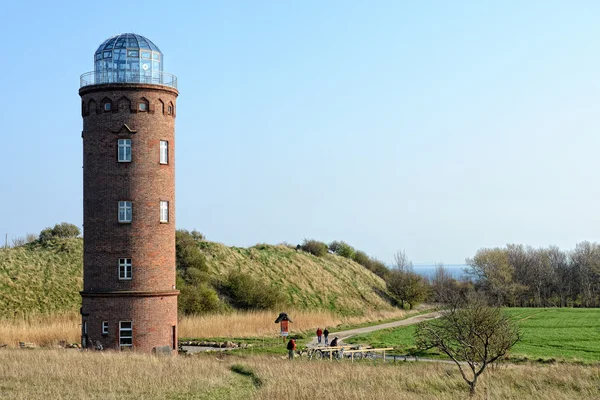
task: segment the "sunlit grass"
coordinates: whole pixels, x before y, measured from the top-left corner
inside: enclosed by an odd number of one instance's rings
[[[517,360],[524,359],[545,361],[552,360],[580,361],[589,362],[600,362],[600,309],[544,308],[506,308],[506,313],[521,327],[522,339],[509,351],[509,358]],[[347,341],[355,343],[367,343],[377,346],[394,346],[402,353],[407,353],[415,350],[415,342],[414,338],[415,326],[407,326],[375,332],[355,337]],[[429,351],[428,355],[435,356],[435,351]]]
[[[268,356],[248,357],[204,355],[199,357],[157,357],[139,354],[110,352],[88,352],[57,350],[0,350],[0,397],[15,399],[56,399],[63,398],[108,399],[172,398],[177,399],[297,399],[301,400],[376,399],[467,399],[468,389],[455,366],[445,364],[423,363],[394,363],[307,361],[287,361],[284,354],[278,357]],[[485,371],[480,380],[476,399],[588,399],[599,398],[600,376],[597,368],[577,365],[514,365]]]

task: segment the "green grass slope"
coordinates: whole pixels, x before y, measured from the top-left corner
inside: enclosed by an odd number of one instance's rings
[[[373,309],[383,310],[392,308],[386,300],[387,296],[383,280],[353,261],[334,255],[319,257],[283,246],[260,245],[249,248],[228,247],[219,243],[201,242],[200,247],[205,255],[213,278],[222,280],[232,269],[239,269],[274,285],[280,286],[294,307],[309,309],[326,309],[348,315],[359,315]],[[0,249],[0,318],[22,316],[43,313],[47,314],[77,311],[81,305],[79,292],[82,288],[82,261],[83,239],[55,240],[43,246],[37,243],[10,249]]]
[[[346,258],[331,254],[320,257],[282,245],[272,245],[260,244],[250,248],[228,247],[219,243],[201,242],[200,246],[206,257],[210,272],[216,279],[224,279],[231,270],[241,270],[280,287],[294,306],[307,309],[326,309],[348,315],[359,315],[374,309],[382,310],[391,309],[384,281],[362,266]]]
[[[83,239],[65,239],[52,242],[45,246],[34,243],[28,245],[10,249],[0,249],[0,318],[13,317],[20,317],[42,313],[48,314],[75,311],[79,309],[81,299],[79,293],[83,285],[82,270],[83,264],[82,257]]]

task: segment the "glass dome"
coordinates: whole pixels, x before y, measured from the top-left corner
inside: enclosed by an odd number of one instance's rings
[[[163,73],[163,55],[159,48],[150,40],[140,35],[132,33],[123,33],[109,38],[100,45],[94,55],[94,65],[93,78],[90,73],[82,75],[82,86],[89,84],[118,83],[141,83],[158,84],[176,87],[176,78],[170,74]]]

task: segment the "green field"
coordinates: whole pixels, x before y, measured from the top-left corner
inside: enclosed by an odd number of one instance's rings
[[[516,344],[510,352],[509,357],[515,359],[571,361],[600,362],[600,309],[538,308],[512,308],[505,311],[519,324],[523,336],[521,341]],[[353,343],[367,343],[377,347],[384,346],[394,346],[401,355],[415,351],[414,333],[416,326],[403,327],[379,331],[350,338],[346,342]],[[433,351],[421,355],[431,357],[441,357]]]

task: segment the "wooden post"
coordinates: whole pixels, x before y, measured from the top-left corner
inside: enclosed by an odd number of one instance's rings
[[[353,363],[354,357],[354,352],[351,353],[351,359]]]
[[[387,361],[386,360],[385,355],[385,350],[383,350],[383,362]]]
[[[329,353],[330,361],[332,361],[332,355],[333,351],[330,351]]]

